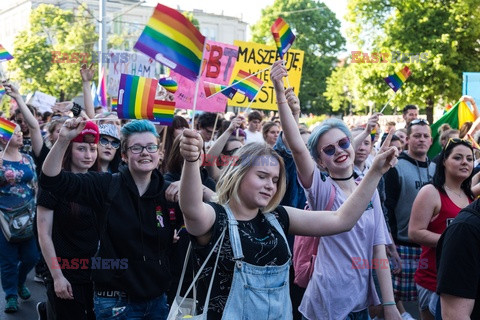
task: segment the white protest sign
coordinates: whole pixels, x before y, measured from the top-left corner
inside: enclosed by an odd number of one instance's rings
[[[38,108],[39,112],[43,113],[46,112],[52,112],[52,108],[55,104],[56,102],[56,98],[52,96],[39,91],[35,91],[35,92],[28,102],[30,104]]]

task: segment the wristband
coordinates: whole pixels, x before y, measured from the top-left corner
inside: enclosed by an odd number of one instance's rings
[[[386,302],[382,303],[382,306],[392,306],[397,304],[393,301],[389,302]]]
[[[201,153],[199,153],[199,155],[197,159],[193,160],[191,160],[185,159],[185,161],[193,163],[193,162],[197,162],[200,158],[201,157]]]
[[[79,116],[81,112],[81,106],[76,103],[73,103],[73,105],[71,109],[72,112],[75,117]]]

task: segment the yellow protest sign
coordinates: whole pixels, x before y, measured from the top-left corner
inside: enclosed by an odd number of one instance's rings
[[[277,47],[250,42],[239,41],[235,40],[234,45],[239,47],[237,62],[232,73],[232,77],[235,77],[239,70],[243,70],[253,74],[272,65],[277,60]],[[273,85],[270,79],[270,71],[269,69],[255,76],[264,81],[263,87],[250,107],[253,109],[277,110],[277,104],[275,95]],[[304,56],[304,51],[298,50],[290,49],[284,57],[289,76],[288,78],[290,85],[298,96],[299,92]],[[234,98],[228,101],[228,106],[247,107],[250,102],[244,95],[237,93]]]

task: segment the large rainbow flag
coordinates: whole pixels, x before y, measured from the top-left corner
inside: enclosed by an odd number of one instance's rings
[[[411,70],[406,66],[401,70],[399,71],[392,75],[391,75],[384,79],[394,92],[396,92],[403,84],[406,80],[411,74]]]
[[[224,95],[230,99],[232,99],[236,93],[237,91],[235,88],[231,87],[227,89],[224,89],[228,87],[227,86],[204,81],[204,86],[205,94],[207,98],[219,92],[220,92]]]
[[[119,118],[124,119],[153,119],[153,109],[158,81],[157,79],[125,74],[121,74],[118,95],[117,113]]]
[[[275,41],[278,51],[280,58],[283,59],[283,57],[287,52],[292,45],[295,39],[295,36],[292,31],[288,24],[280,17],[274,22],[271,28],[271,31]]]
[[[200,72],[205,38],[185,16],[176,10],[158,3],[153,13],[134,48],[144,53],[185,77],[195,81]]]
[[[249,98],[251,100],[253,100],[263,85],[263,81],[257,77],[243,70],[239,70],[239,71],[232,83],[232,87]]]
[[[174,116],[175,108],[175,102],[173,101],[168,101],[156,100],[154,101],[153,112],[153,121],[158,122],[162,125],[166,125],[170,126],[172,124]]]
[[[13,135],[16,127],[16,124],[4,118],[0,117],[0,137],[7,140],[7,141],[11,139],[12,135]]]
[[[13,57],[0,43],[0,61],[5,60],[9,60],[13,59]]]

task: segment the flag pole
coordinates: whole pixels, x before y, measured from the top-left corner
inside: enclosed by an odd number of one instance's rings
[[[212,141],[215,133],[215,131],[219,117],[219,112],[218,114],[217,112],[216,117],[213,128],[212,134],[210,140],[211,141]]]
[[[202,63],[200,63],[200,64],[196,80],[196,85],[195,89],[193,106],[192,113],[192,120],[191,118],[192,124],[192,130],[195,130],[195,115],[197,99],[199,86],[201,73],[202,71]],[[202,56],[200,61],[202,62],[203,60],[205,48],[205,44],[206,40],[205,39],[202,49]]]
[[[387,102],[380,111],[380,113],[383,113],[384,110],[391,101],[396,95],[396,92]]]
[[[252,100],[249,104],[244,112],[247,113],[248,113],[248,111],[250,108],[252,104],[258,95],[262,88],[264,84],[263,82],[256,94]]]
[[[252,74],[247,77],[244,78],[239,81],[235,82],[219,91],[208,97],[205,99],[209,99],[222,92],[232,87],[236,84],[244,81],[250,78],[271,68],[273,66],[270,66],[266,68],[258,71],[258,72]]]
[[[10,142],[12,139],[13,138],[10,138],[7,143],[5,148],[2,153],[2,155],[0,159],[3,160],[5,154]]]

